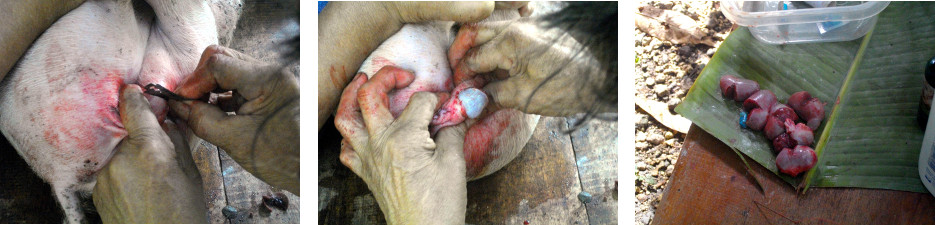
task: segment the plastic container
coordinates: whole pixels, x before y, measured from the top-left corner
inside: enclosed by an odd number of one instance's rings
[[[737,24],[748,27],[753,36],[759,40],[767,43],[776,44],[821,42],[850,41],[866,35],[876,22],[877,14],[887,7],[890,2],[830,2],[758,1],[723,1],[721,5],[721,11],[728,19]]]
[[[931,110],[929,116],[930,118],[927,123],[921,148],[918,168],[921,181],[930,193],[935,193],[935,110]]]

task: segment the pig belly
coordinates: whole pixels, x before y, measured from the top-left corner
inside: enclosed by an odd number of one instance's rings
[[[114,1],[88,1],[58,20],[36,40],[15,68],[0,85],[0,130],[18,152],[41,178],[50,183],[59,202],[65,211],[67,222],[80,222],[83,216],[78,207],[77,193],[90,194],[95,182],[94,175],[109,161],[120,141],[127,135],[118,113],[119,92],[122,86],[157,83],[173,89],[182,76],[192,72],[201,50],[213,43],[201,42],[168,44],[168,33],[159,28],[152,12],[136,12],[131,1],[118,0]],[[150,97],[150,102],[159,118],[165,117],[165,102]],[[181,46],[192,52],[179,53],[167,50],[166,46]],[[212,26],[205,40],[217,39]]]
[[[452,74],[445,54],[454,37],[450,30],[452,22],[434,22],[419,24],[408,24],[378,47],[364,62],[359,71],[371,77],[384,66],[395,66],[414,72],[415,80],[406,88],[393,91],[389,95],[391,113],[396,117],[407,105],[412,94],[419,91],[446,92],[453,92]],[[474,180],[488,175],[500,169],[515,158],[521,151],[530,138],[539,119],[538,115],[525,114],[517,110],[505,109],[485,114],[476,119],[470,119],[466,121],[469,127],[465,137],[464,155],[466,162],[468,180]]]
[[[38,175],[52,184],[53,188],[91,191],[91,175],[105,165],[119,142],[126,134],[118,114],[118,91],[124,83],[135,83],[143,57],[147,32],[139,27],[149,21],[137,21],[129,5],[123,5],[112,2],[89,2],[77,8],[59,20],[42,35],[27,52],[14,71],[9,74],[0,87],[0,130]]]

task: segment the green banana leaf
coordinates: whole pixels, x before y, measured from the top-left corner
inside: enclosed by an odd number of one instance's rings
[[[746,28],[737,29],[724,41],[712,59],[699,76],[683,102],[675,110],[738,152],[744,154],[796,187],[839,187],[855,187],[927,192],[919,179],[918,160],[923,133],[916,120],[925,62],[935,54],[935,4],[924,2],[892,2],[879,16],[875,27],[864,37],[853,41],[828,43],[776,45],[766,44],[755,39]],[[722,97],[718,85],[719,77],[730,74],[757,81],[763,89],[772,90],[783,103],[793,93],[804,90],[826,103],[826,119],[815,132],[818,161],[815,167],[806,174],[794,178],[778,172],[770,141],[760,132],[740,128],[738,123],[741,104]]]

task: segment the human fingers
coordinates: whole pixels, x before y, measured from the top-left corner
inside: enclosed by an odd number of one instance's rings
[[[510,70],[509,69],[513,66],[514,60],[507,56],[505,52],[500,49],[499,43],[491,43],[469,50],[454,69],[453,74],[453,79],[456,84],[473,79],[477,74],[491,72],[498,68]]]
[[[341,148],[340,152],[339,157],[340,162],[349,168],[353,172],[358,175],[363,177],[364,176],[361,172],[361,161],[357,153],[350,144],[347,138],[342,139]]]
[[[443,128],[439,131],[435,138],[436,146],[436,160],[442,160],[446,162],[464,162],[463,150],[465,134],[467,129],[467,124],[463,123],[460,124]]]
[[[370,135],[376,134],[380,131],[384,130],[386,126],[393,122],[394,118],[389,110],[389,99],[387,94],[394,89],[398,89],[406,87],[414,80],[415,76],[410,72],[394,66],[386,66],[381,69],[368,81],[361,86],[358,95],[359,104],[364,122]]]
[[[493,22],[474,24],[464,24],[459,30],[448,52],[448,58],[450,67],[454,69],[470,48],[484,44],[496,36],[512,22],[510,21],[496,21],[498,22]]]
[[[256,91],[268,73],[271,68],[268,68],[251,57],[231,49],[222,46],[212,45],[205,49],[194,72],[182,82],[175,90],[177,94],[187,98],[198,98],[218,88],[229,90],[237,90],[243,94],[245,98],[252,99],[256,97]]]
[[[489,102],[499,108],[511,108],[523,110],[519,108],[523,106],[520,103],[528,97],[528,91],[523,82],[517,81],[520,79],[507,79],[505,80],[493,81],[483,87],[483,91],[488,94],[489,98],[492,100]],[[523,111],[528,113],[527,111]]]
[[[149,103],[144,96],[141,88],[137,85],[125,85],[122,89],[119,98],[118,108],[123,125],[128,134],[127,138],[131,144],[138,146],[149,145],[158,145],[160,149],[164,147],[172,147],[170,146],[163,146],[171,142],[160,126],[154,113],[153,113]],[[130,148],[138,151],[143,148]]]
[[[423,130],[428,134],[428,127],[436,110],[443,102],[439,102],[440,98],[429,92],[418,92],[412,95],[408,104],[396,120],[398,124],[410,125],[421,130]]]
[[[362,147],[367,143],[368,135],[363,119],[359,103],[357,98],[360,87],[368,80],[367,75],[363,73],[359,73],[348,85],[341,96],[341,99],[335,115],[335,125],[338,130],[349,142],[348,144],[352,146]]]
[[[170,108],[176,116],[185,121],[195,135],[205,140],[230,151],[239,150],[244,147],[237,144],[244,142],[241,137],[255,135],[257,126],[252,116],[229,116],[218,107],[201,101],[180,101],[170,100],[169,103]]]

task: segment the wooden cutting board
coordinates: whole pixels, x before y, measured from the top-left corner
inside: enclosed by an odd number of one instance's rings
[[[804,194],[797,193],[793,187],[760,165],[747,158],[752,168],[749,173],[739,156],[726,145],[693,124],[685,140],[672,178],[656,211],[652,224],[681,224],[702,223],[725,224],[935,224],[935,197],[928,193],[920,193],[874,189],[852,188],[811,188]],[[762,185],[762,190],[755,185],[754,178]]]

